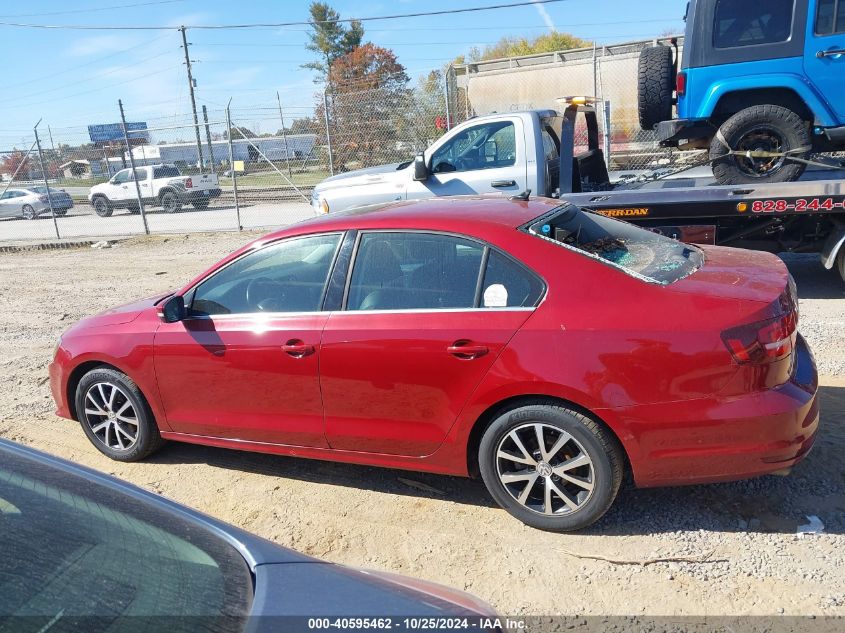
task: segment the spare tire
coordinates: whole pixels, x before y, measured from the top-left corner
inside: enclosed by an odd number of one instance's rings
[[[653,130],[658,123],[672,119],[673,94],[675,85],[675,70],[672,49],[666,46],[659,45],[645,49],[640,53],[638,71],[638,110],[641,129],[648,131]]]

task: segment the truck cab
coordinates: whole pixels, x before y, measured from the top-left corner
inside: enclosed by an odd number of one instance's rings
[[[678,54],[663,45],[644,50],[640,58],[639,107],[641,127],[656,130],[661,144],[686,149],[708,149],[716,180],[721,184],[742,184],[796,181],[803,174],[812,153],[845,150],[845,14],[845,0],[693,0],[688,4],[683,55],[678,69]],[[677,118],[672,118],[672,105],[677,104]]]
[[[322,181],[312,192],[312,206],[317,213],[340,211],[349,208],[377,203],[445,196],[496,193],[511,195],[530,189],[537,195],[551,196],[558,187],[560,113],[553,110],[534,110],[475,117],[455,127],[412,160],[339,174]]]

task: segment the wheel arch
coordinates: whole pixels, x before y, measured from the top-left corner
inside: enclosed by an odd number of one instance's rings
[[[164,186],[158,193],[156,197],[157,201],[161,203],[163,196],[168,193],[172,193],[181,199],[180,193],[175,187],[169,186]]]
[[[778,105],[791,109],[811,123],[816,123],[828,127],[836,125],[836,118],[825,102],[799,76],[767,75],[753,75],[738,81],[732,80],[714,83],[703,97],[699,106],[699,111],[695,118],[714,119],[721,116],[725,120],[740,110],[757,105]]]
[[[607,430],[617,441],[621,449],[624,473],[632,473],[632,468],[626,444],[614,428],[596,413],[577,403],[564,398],[540,393],[510,396],[491,405],[481,413],[471,428],[467,438],[466,449],[467,471],[471,477],[475,478],[479,476],[478,452],[481,440],[486,430],[494,420],[506,412],[523,406],[534,405],[546,405],[561,406],[579,413],[590,418]]]
[[[67,382],[65,395],[68,405],[68,409],[73,419],[79,421],[78,415],[76,409],[76,390],[83,376],[95,369],[100,368],[111,369],[126,374],[124,370],[108,362],[101,360],[90,360],[81,363],[74,368],[69,375]]]

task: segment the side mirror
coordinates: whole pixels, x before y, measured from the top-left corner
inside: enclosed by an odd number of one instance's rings
[[[429,171],[425,159],[424,154],[422,153],[415,156],[413,167],[414,167],[413,179],[416,181],[423,182],[429,178]]]
[[[157,306],[157,313],[159,317],[163,322],[168,323],[178,322],[184,320],[187,315],[184,299],[181,295],[174,295]]]

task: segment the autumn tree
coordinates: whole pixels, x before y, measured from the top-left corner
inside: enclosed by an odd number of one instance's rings
[[[399,134],[397,120],[408,109],[411,93],[408,87],[409,78],[404,68],[397,60],[394,52],[367,42],[333,62],[329,75],[331,91],[327,96],[329,120],[334,164],[339,170],[387,162],[397,157]],[[326,116],[323,106],[320,102],[317,108],[318,119]]]
[[[340,20],[340,15],[325,2],[312,2],[309,7],[311,30],[306,48],[319,55],[319,59],[305,64],[301,67],[318,71],[314,82],[324,82],[327,78],[333,65],[337,59],[349,54],[361,45],[364,34],[363,26],[360,21],[352,20],[347,28]]]
[[[18,178],[25,177],[30,169],[34,167],[31,157],[27,156],[23,151],[18,150],[10,153],[3,157],[2,161],[0,161],[0,172],[8,174],[10,177],[18,172]]]

